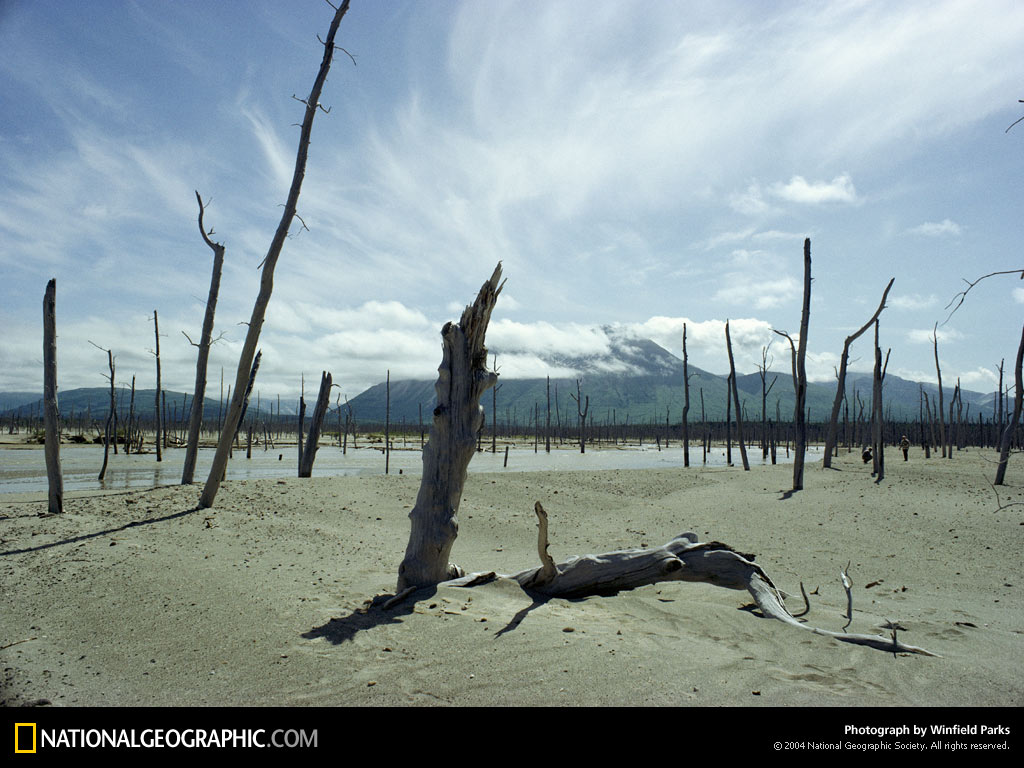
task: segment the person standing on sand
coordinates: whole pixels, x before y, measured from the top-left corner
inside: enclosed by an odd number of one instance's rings
[[[904,458],[904,461],[908,461],[908,453],[910,445],[910,441],[906,435],[903,435],[901,439],[900,446],[902,450]]]

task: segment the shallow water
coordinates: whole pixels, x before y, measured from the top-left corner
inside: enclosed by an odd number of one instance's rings
[[[585,455],[567,446],[545,453],[542,449],[536,453],[531,445],[510,448],[507,468],[503,446],[496,455],[485,450],[474,457],[469,469],[477,472],[606,470],[683,467],[683,452],[679,444],[660,450],[654,446],[589,449]],[[163,452],[163,461],[157,463],[155,453],[131,455],[110,453],[105,479],[101,482],[97,479],[103,456],[102,445],[63,445],[60,450],[65,491],[98,490],[122,490],[180,483],[185,453],[183,449],[168,449]],[[46,492],[47,486],[44,451],[40,448],[0,448],[0,494]],[[290,445],[267,451],[254,448],[251,459],[246,459],[244,450],[236,452],[228,466],[227,479],[284,478],[297,477],[297,447]],[[336,446],[321,445],[312,471],[315,477],[347,475],[384,474],[385,460],[380,448],[349,448],[346,455]],[[390,473],[420,474],[422,466],[421,451],[410,441],[408,449],[393,448],[389,464]],[[200,448],[194,478],[201,483],[206,479],[215,452],[213,448]],[[726,466],[724,446],[716,446],[708,452],[706,466]],[[690,466],[702,466],[702,448],[690,446]],[[762,464],[760,450],[747,449],[751,467]],[[820,458],[820,446],[808,449],[807,462]],[[778,453],[778,463],[791,463],[783,448]],[[734,464],[739,466],[741,461],[738,449],[733,447]]]

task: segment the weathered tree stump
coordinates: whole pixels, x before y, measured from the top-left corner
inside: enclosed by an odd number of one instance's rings
[[[479,398],[497,381],[497,374],[486,369],[485,335],[493,307],[503,286],[500,262],[488,281],[483,284],[474,303],[465,309],[458,324],[448,322],[441,331],[443,354],[436,385],[437,403],[428,441],[423,450],[423,474],[417,500],[410,514],[411,531],[406,553],[399,569],[398,593],[405,592],[408,588],[432,585],[461,574],[461,569],[448,563],[448,557],[458,533],[458,511],[470,461],[475,453],[477,436],[484,417]]]

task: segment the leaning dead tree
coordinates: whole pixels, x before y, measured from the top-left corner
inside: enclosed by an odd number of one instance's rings
[[[320,388],[314,411],[306,444],[302,454],[298,475],[301,479],[311,477],[312,469],[318,447],[319,437],[329,404],[329,400],[332,383],[332,373],[323,370]]]
[[[57,386],[56,335],[55,305],[56,283],[55,277],[49,281],[45,291],[43,305],[43,319],[44,337],[43,341],[45,454],[48,484],[48,513],[53,514],[63,513],[63,484],[60,454],[60,437]]]
[[[504,284],[501,279],[502,272],[500,262],[487,282],[483,284],[474,303],[466,307],[458,324],[449,322],[442,329],[442,358],[435,387],[437,403],[428,441],[423,450],[423,467],[421,484],[415,505],[410,513],[411,531],[405,556],[399,568],[397,589],[400,596],[420,587],[432,585],[463,574],[456,564],[449,564],[448,558],[458,533],[458,512],[469,463],[475,453],[477,436],[484,417],[479,398],[496,383],[497,374],[486,368],[485,334],[496,300]]]
[[[1015,364],[1015,384],[1016,388],[1013,413],[1001,436],[1000,447],[1000,457],[994,485],[1002,485],[1004,482],[1008,458],[1013,435],[1019,422],[1024,404],[1024,379],[1022,379],[1022,364],[1024,364],[1024,332],[1023,330]]]
[[[215,313],[223,264],[225,249],[223,244],[213,242],[210,238],[214,233],[212,228],[207,234],[203,220],[205,208],[201,197],[196,190],[196,196],[199,207],[198,224],[203,240],[211,249],[214,255],[212,275],[201,334],[200,341],[197,345],[185,334],[190,343],[198,347],[194,392],[182,479],[182,484],[192,484],[198,452],[198,446],[203,415],[209,353],[211,347]]]
[[[292,181],[281,219],[262,265],[262,272],[260,290],[255,302],[237,369],[234,394],[209,475],[199,502],[199,508],[208,508],[212,506],[226,469],[232,441],[239,424],[243,401],[243,394],[273,288],[273,273],[293,221],[297,215],[297,205],[304,177],[313,122],[318,109],[324,109],[320,103],[320,96],[329,71],[335,50],[334,41],[341,21],[349,7],[349,0],[345,0],[336,9],[327,37],[323,42],[324,52],[320,67],[309,96],[304,100],[305,112],[300,131],[300,138]]]
[[[871,318],[856,332],[845,339],[843,350],[837,375],[837,389],[834,401],[826,435],[823,463],[823,468],[830,468],[832,457],[838,438],[838,421],[839,413],[845,394],[845,385],[850,345],[873,325],[885,307],[888,294],[896,278],[891,278],[883,293],[880,303]]]

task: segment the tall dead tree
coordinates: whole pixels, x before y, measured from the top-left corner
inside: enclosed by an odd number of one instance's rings
[[[447,323],[442,329],[442,358],[435,387],[437,403],[428,441],[422,455],[423,467],[421,483],[416,502],[410,514],[411,530],[406,552],[399,569],[397,590],[400,594],[462,575],[462,569],[447,561],[458,533],[458,511],[470,461],[475,453],[476,439],[484,418],[480,400],[484,393],[496,383],[497,375],[486,367],[485,335],[492,311],[503,286],[500,262],[487,282],[483,284],[474,303],[466,307],[458,323]]]
[[[936,367],[938,383],[938,404],[937,411],[939,427],[939,440],[941,447],[941,457],[945,459],[947,454],[943,408],[943,393],[941,375],[937,345],[937,322],[933,329],[933,335],[934,355]]]
[[[689,448],[688,421],[688,414],[690,406],[688,362],[686,339],[686,324],[684,322],[682,339],[683,365],[684,403],[682,415],[682,436],[684,456],[684,467],[690,467]]]
[[[585,453],[585,436],[586,420],[589,407],[589,395],[585,399],[585,406],[582,402],[583,396],[581,392],[581,382],[577,378],[577,395],[574,396],[570,391],[570,397],[577,403],[578,419],[579,439],[581,454]]]
[[[320,388],[313,414],[309,432],[305,447],[302,453],[302,462],[297,475],[301,478],[310,478],[318,446],[319,438],[329,404],[329,398],[332,385],[332,373],[323,370]]]
[[[550,376],[547,376],[546,380],[547,400],[547,410],[545,432],[545,447],[546,453],[550,454],[551,448],[551,401]]]
[[[806,445],[806,425],[805,406],[807,387],[807,380],[805,362],[806,358],[811,292],[811,243],[808,237],[804,244],[804,289],[798,352],[796,356],[796,373],[795,436],[794,473],[793,490],[803,490],[804,464]]]
[[[840,408],[845,395],[845,385],[850,345],[874,324],[885,307],[886,300],[895,278],[891,278],[883,293],[880,303],[872,316],[860,329],[845,339],[837,377],[837,388],[826,435],[823,463],[823,468],[830,468],[832,456],[838,440],[838,420]]]
[[[873,473],[876,477],[876,483],[884,479],[884,436],[883,405],[883,384],[889,356],[891,349],[886,353],[885,361],[883,365],[879,341],[879,322],[876,318],[875,325],[875,335],[873,381],[872,415]]]
[[[63,513],[63,483],[60,453],[60,436],[57,385],[56,334],[55,306],[56,288],[56,281],[54,277],[48,283],[44,294],[43,309],[44,413],[45,445],[45,459],[48,483],[48,513],[53,514]]]
[[[156,456],[157,463],[162,461],[161,433],[160,402],[160,394],[162,389],[161,380],[161,374],[158,318],[157,311],[154,309],[154,323],[155,345],[154,353],[156,364],[155,418],[156,426],[155,440]]]
[[[98,480],[103,481],[107,467],[112,430],[116,430],[115,360],[111,350],[102,348],[90,341],[92,345],[107,353],[108,357],[109,377],[105,376],[110,381],[110,405],[104,433],[104,456]],[[114,438],[116,444],[116,432]]]
[[[739,446],[744,471],[749,471],[750,468],[743,436],[743,417],[738,394],[737,381],[728,320],[725,325],[725,332],[727,344],[727,349],[730,366],[731,391],[736,414],[737,438]]]
[[[205,391],[207,380],[207,369],[210,348],[213,342],[212,336],[225,250],[225,246],[210,239],[214,232],[212,228],[207,232],[203,222],[205,208],[200,194],[196,190],[196,197],[199,207],[198,224],[203,240],[214,253],[212,274],[200,340],[197,345],[184,333],[190,344],[198,348],[193,403],[190,419],[182,479],[182,484],[192,484],[196,462],[205,401]]]
[[[1000,445],[1000,457],[995,480],[995,485],[1002,485],[1004,481],[1009,454],[1013,436],[1021,416],[1022,408],[1024,404],[1024,380],[1022,380],[1022,364],[1024,364],[1024,329],[1022,335],[1015,363],[1015,392],[1013,413],[1001,436]]]
[[[226,469],[231,443],[240,420],[245,384],[251,366],[273,288],[273,274],[291,225],[297,214],[297,204],[304,178],[312,127],[317,110],[321,109],[320,96],[332,62],[335,50],[335,38],[341,21],[349,7],[349,0],[344,0],[336,9],[326,38],[323,42],[323,59],[309,96],[304,100],[305,112],[301,126],[299,144],[292,181],[282,216],[266,256],[263,261],[260,291],[255,302],[236,373],[235,392],[207,481],[200,499],[199,508],[208,508],[212,506]]]
[[[389,474],[390,444],[390,372],[388,368],[386,378],[386,397],[385,420],[384,448],[385,460],[385,474]]]
[[[767,397],[777,380],[777,376],[772,378],[774,379],[768,386],[766,382],[767,371],[771,368],[771,363],[768,359],[768,353],[771,343],[769,340],[769,344],[762,348],[762,364],[758,366],[758,370],[762,385],[762,406],[761,411],[762,433],[761,437],[762,461],[767,460],[769,452],[769,440],[766,421],[767,423],[766,407]]]

